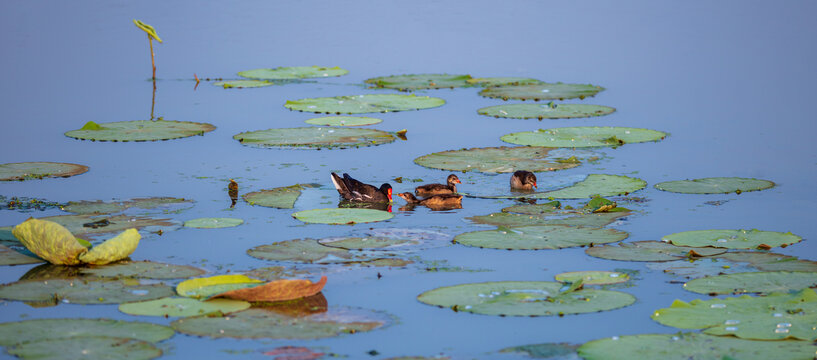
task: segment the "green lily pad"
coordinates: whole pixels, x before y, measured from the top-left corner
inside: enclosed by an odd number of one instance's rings
[[[574,148],[581,147],[591,147],[618,146],[629,143],[656,142],[665,138],[669,134],[662,132],[648,129],[621,127],[565,127],[563,128],[541,129],[534,131],[521,132],[508,134],[501,137],[502,141],[518,145]]]
[[[213,85],[223,87],[224,89],[241,88],[254,88],[265,87],[275,85],[271,82],[266,80],[231,80],[227,81],[221,81],[213,83]]]
[[[817,340],[817,330],[814,326],[817,322],[817,294],[811,289],[804,289],[796,293],[775,293],[762,297],[753,297],[746,295],[740,297],[708,300],[694,300],[688,303],[676,299],[671,307],[658,310],[652,315],[652,319],[664,325],[686,329],[705,329],[704,333],[712,335],[729,335],[745,339],[766,340],[780,340],[789,338],[812,341]]]
[[[688,180],[683,180],[663,182],[655,184],[655,188],[664,191],[677,193],[696,194],[713,194],[756,191],[772,188],[776,183],[770,181],[750,178],[728,177],[713,177],[711,178],[704,178]]]
[[[165,298],[155,300],[122,304],[119,305],[119,310],[124,313],[132,315],[173,317],[186,317],[207,314],[217,312],[224,314],[244,310],[250,308],[250,303],[245,301],[228,299],[214,299],[206,301],[201,301],[189,298]]]
[[[544,199],[583,199],[595,196],[611,196],[626,195],[632,192],[642,189],[646,186],[646,182],[641,179],[618,175],[596,174],[589,174],[582,180],[577,182],[572,185],[556,190],[516,195],[488,195],[460,193],[466,196],[478,198],[499,199],[529,198]]]
[[[618,219],[633,214],[628,211],[600,213],[592,213],[588,214],[577,212],[564,211],[549,215],[534,215],[507,213],[495,213],[487,215],[468,217],[467,219],[476,223],[510,227],[529,226],[555,225],[594,227],[604,227],[614,222]]]
[[[247,193],[241,196],[245,201],[251,205],[255,205],[283,209],[292,209],[299,196],[301,195],[301,191],[306,188],[313,188],[319,186],[316,184],[297,184],[294,185]]]
[[[151,343],[131,338],[122,338],[103,336],[84,336],[80,337],[57,339],[47,339],[19,344],[8,349],[7,352],[22,359],[87,360],[98,359],[102,360],[113,359],[124,359],[145,360],[157,358],[162,355],[162,351]]]
[[[751,272],[720,275],[701,278],[690,281],[684,284],[684,289],[693,292],[704,294],[732,294],[786,292],[808,288],[817,287],[817,272],[795,272],[777,271],[775,272]]]
[[[526,85],[535,84],[543,84],[544,82],[536,79],[519,77],[485,77],[481,78],[474,78],[467,80],[467,83],[483,87],[512,86]]]
[[[615,108],[600,105],[580,104],[509,104],[486,107],[477,110],[478,114],[500,118],[533,119],[556,119],[583,118],[607,115],[615,112]]]
[[[65,132],[66,136],[82,140],[123,142],[132,141],[151,141],[176,139],[199,135],[215,130],[215,126],[210,124],[191,122],[158,120],[154,121],[148,120],[135,120],[133,121],[125,121],[105,123],[100,125],[90,122],[81,129]]]
[[[329,208],[325,209],[317,209],[300,211],[291,215],[295,218],[306,223],[339,224],[351,224],[377,222],[390,219],[395,216],[391,212],[368,209],[345,208]]]
[[[562,207],[560,201],[551,201],[551,202],[539,204],[528,204],[516,205],[504,208],[500,211],[508,213],[524,214],[533,215],[552,214]]]
[[[680,360],[772,359],[803,360],[813,358],[817,347],[813,344],[801,341],[759,341],[747,340],[730,337],[711,336],[697,333],[681,333],[677,334],[654,334],[634,335],[599,339],[583,344],[578,350],[578,355],[587,360],[621,360],[644,359]]]
[[[161,284],[142,284],[137,280],[123,280],[75,278],[71,279],[31,280],[20,281],[0,286],[0,298],[11,300],[49,303],[55,305],[59,302],[78,304],[115,304],[134,301],[151,300],[174,295],[175,291],[171,287]]]
[[[367,117],[345,116],[334,116],[330,117],[322,117],[309,119],[304,122],[314,125],[333,126],[356,126],[371,125],[381,123],[382,119]]]
[[[454,171],[475,171],[487,173],[510,173],[520,170],[525,170],[535,172],[559,170],[572,168],[579,165],[574,163],[561,163],[549,155],[551,148],[537,147],[486,147],[444,151],[422,156],[415,159],[415,163],[424,167]]]
[[[231,338],[254,339],[262,338],[273,339],[315,339],[333,337],[344,334],[351,334],[373,330],[385,326],[389,320],[385,315],[374,312],[341,308],[332,308],[328,311],[310,315],[293,317],[260,308],[253,308],[223,316],[200,316],[181,319],[175,321],[170,325],[179,332],[192,335],[219,338]]]
[[[43,340],[95,336],[102,334],[114,337],[126,337],[151,342],[157,342],[165,340],[173,336],[175,332],[171,327],[143,322],[135,322],[105,319],[71,318],[59,318],[57,319],[39,319],[14,322],[0,323],[0,345],[8,347],[17,344]]]
[[[583,285],[603,285],[621,283],[628,281],[629,277],[627,274],[613,271],[579,271],[575,272],[566,272],[555,275],[555,279],[560,282],[565,283],[565,282],[574,283],[581,280]]]
[[[289,261],[305,263],[328,263],[349,262],[354,257],[351,253],[344,249],[329,247],[320,245],[316,239],[297,239],[274,243],[269,245],[264,245],[258,246],[247,251],[248,255],[264,260],[277,261]]]
[[[265,147],[301,148],[325,149],[361,147],[381,145],[395,141],[395,137],[390,133],[376,129],[358,128],[312,127],[304,127],[300,128],[284,128],[261,130],[236,134],[232,137],[244,145],[264,148]]]
[[[0,164],[0,181],[19,181],[58,177],[69,177],[87,172],[89,168],[83,165],[68,163],[46,162],[23,162],[19,163],[10,163]]]
[[[244,275],[236,274],[231,275],[220,275],[201,278],[196,278],[183,281],[176,286],[176,293],[185,297],[191,297],[197,299],[205,299],[224,292],[232,290],[258,286],[264,283],[259,280],[250,278]]]
[[[326,238],[318,240],[318,243],[323,246],[339,248],[349,250],[388,250],[399,249],[403,247],[421,244],[416,240],[387,237],[339,237],[337,238]]]
[[[380,113],[415,110],[432,108],[441,106],[446,103],[443,99],[425,96],[390,94],[369,94],[365,95],[314,98],[309,98],[297,100],[288,100],[285,105],[288,109],[293,110],[317,113],[336,114],[345,114]]]
[[[698,248],[672,245],[664,242],[656,241],[636,241],[638,242],[622,243],[615,245],[596,246],[585,250],[588,255],[595,257],[612,260],[629,261],[644,261],[655,262],[670,261],[689,258],[692,250],[698,256],[712,256],[722,254],[727,251],[725,249],[711,248]]]
[[[587,84],[544,83],[536,84],[512,86],[503,86],[486,88],[478,94],[482,96],[492,98],[500,98],[504,100],[512,99],[521,100],[561,100],[575,98],[583,99],[589,96],[593,96],[604,89],[603,87]]]
[[[70,201],[61,209],[65,211],[76,214],[111,214],[121,212],[130,209],[150,210],[157,209],[161,209],[166,210],[175,206],[192,204],[194,201],[181,198],[165,197],[154,197],[150,198],[136,198],[124,201],[103,201],[99,200],[93,201]]]
[[[242,219],[232,218],[198,218],[190,220],[184,222],[185,227],[193,228],[208,229],[222,228],[235,227],[240,225],[244,222]]]
[[[703,230],[680,232],[664,236],[662,240],[670,242],[674,245],[697,247],[714,247],[734,249],[753,249],[764,246],[774,247],[794,244],[802,240],[802,238],[789,232],[785,233],[769,231],[754,230]]]
[[[294,80],[310,78],[336,77],[348,74],[348,70],[337,67],[303,66],[289,67],[267,68],[250,70],[238,72],[238,75],[247,78],[255,79],[278,80]]]
[[[690,248],[696,251],[703,250],[709,251],[716,250],[724,251],[725,253],[707,258],[694,261],[682,260],[647,264],[647,268],[665,273],[690,279],[727,274],[762,271],[796,271],[817,272],[817,261],[805,260],[791,256],[767,252],[728,252],[724,249],[714,248]]]
[[[371,87],[395,89],[402,91],[410,91],[426,89],[434,89],[464,87],[469,86],[468,80],[473,78],[469,75],[430,74],[414,74],[410,75],[397,75],[371,78],[364,81],[364,83],[374,85]]]
[[[417,299],[425,304],[451,308],[459,312],[468,312],[489,315],[516,316],[546,316],[598,312],[627,306],[635,302],[635,297],[629,294],[615,291],[588,289],[569,291],[560,291],[565,284],[555,282],[508,281],[465,284],[434,289],[420,294]]]
[[[457,235],[452,242],[475,247],[514,250],[531,250],[554,249],[593,245],[620,241],[628,237],[628,233],[612,229],[589,228],[560,226],[524,226],[513,228],[502,228],[495,230],[476,231]]]
[[[130,278],[159,279],[158,280],[187,278],[204,274],[204,270],[190,266],[169,264],[147,261],[124,261],[118,263],[99,266],[86,267],[79,269],[80,274],[99,277]]]
[[[520,353],[532,358],[540,359],[563,360],[578,360],[578,355],[576,355],[576,351],[579,346],[565,343],[545,343],[541,344],[527,345],[505,348],[499,351],[501,353]]]
[[[17,265],[30,264],[41,263],[45,262],[45,260],[35,257],[23,254],[4,245],[0,245],[0,265]]]

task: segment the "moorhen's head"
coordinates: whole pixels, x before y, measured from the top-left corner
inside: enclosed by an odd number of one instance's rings
[[[461,184],[461,182],[455,174],[450,174],[447,178],[447,183],[450,185],[457,184],[457,183]]]
[[[528,171],[521,170],[515,172],[512,176],[512,183],[514,178],[518,182],[521,187],[526,187],[531,186],[529,187],[537,188],[537,181],[536,177],[533,173]]]
[[[380,191],[385,194],[386,194],[389,200],[391,201],[392,199],[392,188],[390,184],[386,183],[385,183],[380,186]]]

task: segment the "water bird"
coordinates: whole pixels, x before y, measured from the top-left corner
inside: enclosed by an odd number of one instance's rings
[[[461,182],[455,174],[450,174],[447,178],[447,184],[429,184],[420,186],[415,188],[415,195],[423,197],[427,197],[440,194],[450,194],[457,193],[456,184],[461,184]]]
[[[417,199],[414,195],[408,192],[398,194],[398,196],[402,198],[410,205],[422,205],[428,207],[433,210],[445,210],[461,208],[462,195],[454,194],[439,194],[423,199]]]
[[[387,183],[382,184],[379,188],[368,184],[363,183],[353,178],[346,173],[341,177],[333,172],[331,175],[332,181],[338,192],[344,199],[355,202],[392,202],[392,187]]]
[[[521,170],[514,172],[510,179],[510,185],[512,190],[532,191],[535,188],[537,188],[537,181],[536,177],[532,172]]]

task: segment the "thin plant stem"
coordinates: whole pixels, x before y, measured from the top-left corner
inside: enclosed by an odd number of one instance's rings
[[[152,74],[153,74],[152,78],[155,82],[156,78],[156,72],[155,59],[154,61],[155,56],[152,44],[152,39],[149,34],[148,36],[150,47],[151,56],[152,68]]]

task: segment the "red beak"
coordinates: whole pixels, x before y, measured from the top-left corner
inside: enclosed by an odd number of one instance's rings
[[[538,188],[537,184],[535,181],[533,185],[535,187],[533,188]]]

